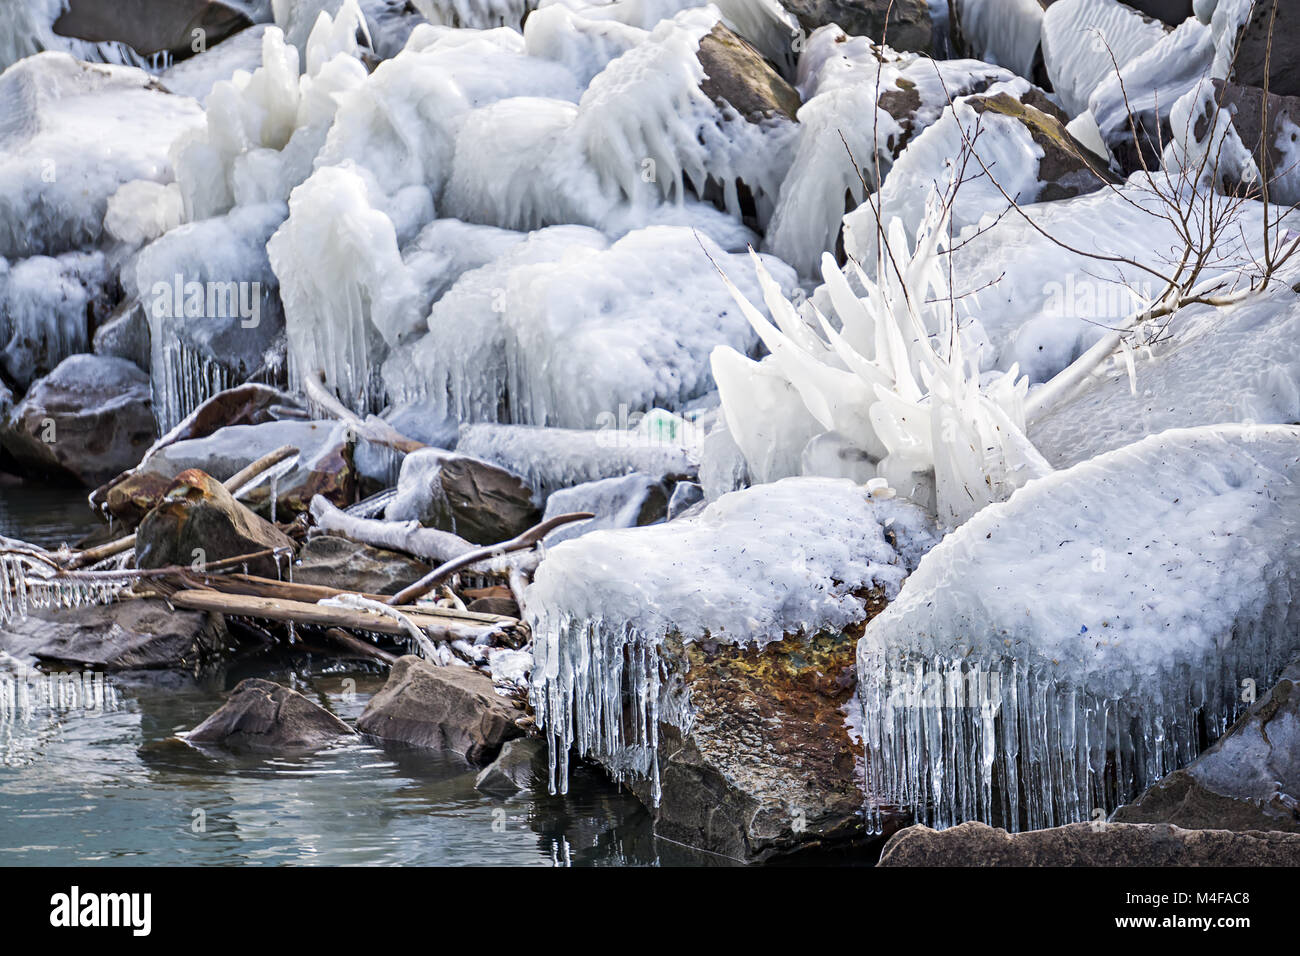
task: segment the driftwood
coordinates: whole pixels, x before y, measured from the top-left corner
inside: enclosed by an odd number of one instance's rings
[[[437,564],[442,564],[463,554],[476,550],[476,546],[455,534],[437,529],[424,527],[415,520],[396,522],[348,515],[321,496],[312,498],[309,511],[318,529],[347,538],[358,543],[403,553]]]
[[[387,600],[390,605],[399,605],[411,603],[435,588],[453,574],[474,564],[513,552],[532,549],[548,532],[566,524],[595,517],[592,513],[576,512],[556,516],[540,523],[507,542],[478,548],[447,561],[427,575]]]
[[[323,636],[336,645],[360,657],[372,659],[391,667],[399,657],[388,652],[339,628],[327,628],[322,632]]]
[[[308,399],[321,410],[348,425],[356,435],[373,444],[384,446],[403,454],[419,450],[429,446],[404,436],[382,419],[372,417],[363,419],[348,409],[322,385],[322,372],[302,376],[302,383]]]
[[[212,590],[188,589],[177,591],[170,596],[171,605],[180,608],[293,623],[298,625],[382,633],[397,636],[409,636],[406,627],[397,619],[365,609],[228,593]],[[522,643],[521,624],[487,624],[465,620],[462,614],[451,615],[436,607],[403,607],[396,610],[433,640],[476,640],[486,632],[495,629],[505,632],[515,630],[513,639]]]
[[[233,494],[254,478],[293,455],[298,454],[298,449],[287,445],[274,450],[251,463],[233,476],[223,482],[224,487]],[[67,565],[68,569],[74,569],[86,567],[134,548],[137,535],[133,533],[116,540],[75,554]]]

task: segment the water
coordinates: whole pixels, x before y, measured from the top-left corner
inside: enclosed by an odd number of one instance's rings
[[[596,769],[575,766],[567,795],[549,796],[544,766],[531,788],[503,801],[473,788],[478,769],[454,754],[388,745],[363,737],[303,756],[246,755],[188,746],[175,736],[200,724],[242,678],[263,677],[292,687],[352,723],[384,681],[384,675],[300,653],[252,659],[200,677],[168,673],[106,676],[108,704],[0,714],[0,865],[320,864],[489,865],[643,865],[715,861],[654,839],[648,811]],[[48,545],[75,540],[95,526],[81,491],[0,487],[0,533]],[[14,684],[21,672],[16,662],[0,654],[0,678]]]

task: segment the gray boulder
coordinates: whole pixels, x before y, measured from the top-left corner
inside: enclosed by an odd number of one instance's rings
[[[335,535],[317,535],[303,545],[293,571],[293,578],[296,583],[331,586],[347,590],[376,594],[393,594],[416,582],[431,570],[429,566],[399,553],[369,546]]]
[[[1170,823],[1186,829],[1271,830],[1300,833],[1300,661],[1284,672],[1283,677],[1230,728],[1227,733],[1189,765],[1158,781],[1135,801],[1118,809],[1111,820],[1126,823]]]
[[[514,721],[523,714],[513,703],[497,694],[490,678],[471,668],[455,666],[437,667],[408,654],[396,662],[386,684],[370,701],[357,723],[357,730],[383,739],[431,749],[453,750],[475,763],[490,762],[507,740],[521,736],[523,732]]]
[[[152,442],[155,434],[149,379],[137,366],[124,359],[82,353],[63,360],[51,374],[35,383],[22,401],[9,413],[0,432],[0,441],[25,474],[94,487],[136,464]]]
[[[537,781],[546,779],[546,765],[547,745],[541,738],[518,738],[506,742],[497,758],[477,775],[475,785],[478,790],[496,796],[507,797],[533,786]]]
[[[315,749],[356,733],[347,724],[294,690],[263,679],[247,679],[238,684],[227,701],[188,735],[187,740],[192,743],[221,745],[232,749],[275,753],[287,751]]]
[[[113,604],[70,609],[32,611],[25,619],[17,619],[0,629],[0,648],[19,659],[32,658],[45,662],[114,671],[142,669],[196,668],[224,654],[228,640],[224,619],[218,614],[173,610],[159,599],[132,599]]]

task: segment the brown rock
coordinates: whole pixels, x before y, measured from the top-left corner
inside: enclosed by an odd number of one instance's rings
[[[973,821],[940,832],[919,826],[906,828],[892,837],[882,852],[879,866],[1300,866],[1300,834],[1255,831],[1242,833],[1220,830],[1185,830],[1175,826],[1160,824],[1077,823],[1062,827],[1011,834]]]
[[[347,724],[294,690],[263,679],[247,679],[238,684],[227,701],[188,735],[187,740],[192,743],[217,744],[235,749],[263,752],[278,752],[314,749],[355,733]]]
[[[1282,96],[1300,96],[1300,7],[1293,3],[1276,0],[1257,0],[1238,36],[1237,48],[1232,65],[1232,80],[1242,85],[1264,88],[1267,73],[1269,93]],[[1270,42],[1270,21],[1272,21],[1272,36]]]
[[[717,102],[729,105],[740,115],[755,122],[779,115],[793,121],[802,103],[798,92],[778,74],[769,62],[747,42],[720,23],[701,39],[697,56],[707,75],[699,88]]]
[[[194,30],[202,30],[204,45],[209,46],[253,24],[247,12],[234,5],[214,0],[76,0],[66,0],[66,9],[54,24],[54,32],[62,36],[97,42],[114,41],[126,43],[143,56],[167,50],[179,58],[193,54]]]
[[[334,535],[317,535],[303,545],[293,570],[294,583],[322,585],[371,594],[392,594],[418,581],[432,570],[429,566],[399,553],[373,547]]]
[[[202,471],[191,469],[180,474],[157,506],[146,515],[137,532],[136,565],[141,568],[156,568],[177,565],[207,564],[224,559],[269,549],[286,550],[292,555],[293,542],[281,531],[240,504],[223,485]],[[273,555],[247,561],[248,573],[275,577],[279,568]]]
[[[392,669],[387,683],[371,700],[357,723],[358,730],[384,739],[432,749],[451,750],[462,754],[473,763],[485,763],[493,759],[505,741],[523,735],[515,721],[522,713],[514,704],[497,694],[490,678],[472,668],[455,666],[437,667],[408,654],[399,659]]]

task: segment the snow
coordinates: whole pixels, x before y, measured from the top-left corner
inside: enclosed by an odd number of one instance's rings
[[[514,425],[472,424],[462,425],[456,451],[493,462],[525,478],[543,500],[562,488],[638,472],[653,476],[687,475],[695,473],[698,452],[696,434],[690,423],[664,412],[651,412],[629,429],[612,420],[595,429],[561,429]]]
[[[1100,378],[1032,424],[1028,435],[1049,461],[1063,468],[1170,428],[1232,422],[1263,424],[1300,422],[1300,308],[1290,287],[1296,277],[1285,279],[1258,296],[1223,308],[1198,304],[1185,307],[1170,319],[1170,337],[1138,352],[1135,362],[1136,391],[1131,386],[1129,372],[1121,366],[1104,370]]]
[[[193,100],[160,92],[149,75],[131,67],[86,65],[61,52],[31,56],[0,74],[0,256],[57,255],[98,241],[109,197],[125,182],[140,179],[164,182],[172,177],[167,148],[177,135],[198,125],[203,114]]]
[[[612,244],[593,231],[570,226],[536,232],[490,265],[465,273],[431,309],[428,335],[408,354],[397,355],[384,370],[390,393],[400,401],[432,400],[465,421],[505,421],[570,428],[596,428],[603,415],[659,407],[676,410],[714,387],[708,359],[713,346],[727,344],[745,353],[755,346],[754,334],[729,297],[713,264],[741,277],[744,258],[725,253],[706,237],[683,227],[655,226],[631,232]],[[783,263],[767,260],[783,288],[792,289],[795,276]],[[740,279],[748,291],[758,292],[753,278]]]
[[[987,507],[925,556],[893,603],[869,623],[858,648],[858,669],[871,774],[866,790],[888,805],[912,806],[922,821],[943,827],[973,818],[1018,831],[1090,819],[1094,808],[1112,809],[1195,756],[1202,716],[1213,739],[1243,710],[1236,689],[1244,676],[1267,682],[1300,648],[1300,613],[1291,600],[1300,578],[1293,542],[1300,526],[1300,428],[1283,426],[1213,426],[1167,431],[1030,483],[1006,502]],[[972,702],[959,696],[973,682],[982,695]],[[931,685],[940,693],[931,701],[912,694]]]
[[[559,789],[567,787],[566,754],[574,745],[580,755],[598,755],[617,772],[651,776],[657,794],[656,726],[659,720],[689,721],[689,712],[669,682],[661,683],[658,650],[665,638],[761,646],[789,635],[842,630],[865,616],[865,591],[876,587],[892,599],[909,570],[936,539],[928,519],[918,507],[898,501],[878,501],[848,480],[792,478],[723,496],[694,517],[636,529],[596,531],[550,548],[524,598],[535,644],[531,702],[550,740],[553,772],[559,756]],[[634,717],[630,727],[622,718],[624,699],[631,703]]]

